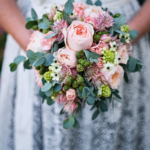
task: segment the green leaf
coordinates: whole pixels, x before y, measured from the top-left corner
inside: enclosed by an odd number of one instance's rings
[[[92,0],[86,0],[86,4],[91,5],[93,5]]]
[[[115,101],[122,103],[124,102],[118,99],[113,98],[115,99],[113,100],[117,100]]]
[[[97,0],[95,3],[96,6],[102,6],[102,2],[99,0]]]
[[[124,25],[125,21],[125,16],[124,15],[120,15],[118,20],[119,20],[120,27],[122,25]]]
[[[124,72],[124,78],[127,83],[129,82],[128,76],[126,72]]]
[[[26,22],[28,22],[32,20],[30,17],[27,17],[26,20]]]
[[[54,88],[55,93],[56,92],[58,92],[62,89],[62,85],[58,84],[56,84]]]
[[[46,83],[41,89],[42,92],[45,92],[49,90],[52,86],[52,84],[50,83]]]
[[[40,91],[42,90],[40,88],[39,93],[40,97],[44,99],[48,98],[47,97],[44,92]]]
[[[32,51],[33,50],[28,50],[26,55],[27,55],[28,58],[32,60],[36,60],[37,58],[37,54]]]
[[[34,20],[38,20],[38,17],[36,12],[32,7],[31,11],[31,15]]]
[[[87,101],[89,105],[93,105],[95,102],[95,97],[91,96],[88,96],[87,99]]]
[[[53,92],[53,88],[50,88],[49,90],[45,92],[45,94],[48,98],[49,97],[51,96]]]
[[[112,36],[114,32],[113,27],[110,27],[109,30],[109,31]]]
[[[59,48],[58,43],[59,42],[54,42],[54,52],[57,52]]]
[[[136,60],[135,58],[131,57],[129,57],[129,59],[127,63],[127,69],[132,72],[135,70],[137,61]]]
[[[88,50],[84,50],[84,52],[86,56],[87,59],[91,58],[90,57],[90,52]]]
[[[17,56],[14,60],[15,63],[18,64],[21,62],[26,60],[27,59],[23,56]]]
[[[79,129],[80,127],[79,121],[75,118],[74,117],[75,121],[75,122],[73,126],[74,128]]]
[[[139,34],[137,30],[133,30],[129,31],[129,33],[131,40],[134,40],[138,35]]]
[[[65,11],[67,14],[71,14],[72,13],[74,8],[73,4],[71,0],[68,0],[65,4]]]
[[[82,91],[82,97],[84,101],[86,98],[86,93],[85,86]]]
[[[117,33],[126,35],[126,33],[120,30],[115,30],[116,33],[117,31]]]
[[[16,63],[12,63],[8,66],[10,66],[10,71],[12,72],[16,71],[17,67],[17,64]]]
[[[112,93],[111,96],[109,98],[109,103],[113,102],[112,101]]]
[[[75,122],[75,118],[72,116],[69,117],[69,118],[63,121],[63,126],[65,129],[69,129],[73,126]]]
[[[44,76],[42,79],[42,83],[44,86],[47,81],[44,79]]]
[[[104,115],[101,109],[99,109],[99,113],[102,121],[104,122],[105,118],[104,120]]]
[[[99,104],[100,102],[100,107],[103,112],[104,112],[108,111],[108,107],[104,102],[100,101]]]
[[[121,42],[124,43],[125,43],[125,38],[121,38]]]
[[[95,97],[95,94],[87,87],[84,88],[89,92],[89,94],[93,97]]]
[[[43,21],[49,28],[50,26],[51,25],[49,20],[47,18],[43,17]]]
[[[52,33],[44,37],[44,39],[48,39],[53,37],[56,36],[57,33],[53,33],[55,32]]]
[[[113,93],[118,99],[122,99],[118,93],[117,92],[113,92]]]
[[[24,68],[25,69],[32,69],[32,67],[29,61],[29,60],[28,58],[25,62],[24,60],[24,66],[23,64]]]
[[[42,29],[48,29],[50,27],[48,26],[43,22],[40,22],[38,25],[39,28]]]
[[[50,66],[53,62],[54,56],[51,54],[48,53],[44,55],[45,59],[44,63],[42,64],[45,66]]]
[[[99,110],[96,110],[93,114],[92,116],[92,120],[95,120],[99,114]]]
[[[53,105],[55,101],[52,100],[51,97],[47,97],[47,104],[49,105]]]
[[[27,22],[25,26],[27,28],[25,29],[30,29],[35,25],[36,21],[31,21]]]
[[[64,110],[63,112],[64,108],[62,108],[60,112],[60,114],[64,114]]]
[[[33,60],[31,64],[36,67],[37,66],[39,66],[43,64],[45,60],[45,58],[43,54],[39,52],[36,52],[36,54],[38,57],[35,61]]]

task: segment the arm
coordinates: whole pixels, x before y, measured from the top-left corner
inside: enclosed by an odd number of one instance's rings
[[[31,31],[24,28],[26,23],[24,18],[16,4],[15,0],[0,0],[0,24],[4,30],[13,36],[15,40],[19,43],[22,48],[26,51],[26,49],[30,39]]]
[[[129,25],[131,31],[132,30],[136,30],[140,33],[139,34],[135,41],[136,42],[145,34],[150,31],[150,0],[147,0],[141,9],[134,18],[130,21],[128,25]]]

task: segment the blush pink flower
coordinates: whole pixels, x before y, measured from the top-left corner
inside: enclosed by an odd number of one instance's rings
[[[114,69],[113,69],[109,71],[103,71],[105,70],[101,69],[101,72],[105,78],[112,89],[117,89],[122,80],[124,75],[124,71],[122,67],[118,65],[119,66],[114,66]]]
[[[77,74],[77,70],[74,68],[71,69],[72,76],[76,76]]]
[[[66,67],[71,68],[75,68],[77,64],[76,52],[72,50],[64,48],[59,49],[57,52],[56,51],[53,55],[57,61],[57,62],[63,66],[64,65]]]
[[[72,113],[78,109],[78,104],[77,103],[73,101],[74,102],[70,102],[66,103],[66,104],[63,110],[67,112]]]
[[[53,33],[54,32],[50,31],[46,34],[45,33],[41,39],[41,43],[43,47],[43,49],[47,51],[48,50],[50,50],[52,46],[56,39],[56,36],[53,37],[48,39],[45,39],[46,36]]]
[[[63,92],[62,94],[58,94],[55,99],[55,101],[58,101],[58,103],[65,104],[67,100],[66,96]]]
[[[42,77],[39,73],[39,71],[34,68],[36,79],[36,81],[39,87],[43,87],[42,81]]]
[[[76,93],[74,89],[69,89],[66,93],[67,100],[70,101],[74,101],[76,97]]]
[[[98,54],[101,54],[101,51],[103,51],[103,48],[106,47],[106,49],[109,49],[108,45],[105,43],[100,41],[98,45],[93,44],[95,45],[91,47],[90,50]]]
[[[81,51],[79,50],[89,49],[91,46],[93,42],[93,38],[94,30],[92,26],[92,25],[85,23],[81,21],[73,21],[72,23],[67,30],[64,27],[63,31],[65,38],[66,47],[69,49],[71,49],[75,51]]]
[[[73,3],[74,7],[74,11],[76,14],[78,16],[82,18],[84,17],[84,11],[87,7],[88,5],[87,4],[77,3]]]
[[[126,45],[120,45],[118,49],[117,50],[118,53],[120,57],[121,58],[120,63],[125,64],[127,64],[127,62],[129,58],[128,50],[127,49]]]
[[[103,68],[104,66],[103,67],[103,62],[102,58],[98,58],[98,63],[96,63],[97,67],[99,68]]]

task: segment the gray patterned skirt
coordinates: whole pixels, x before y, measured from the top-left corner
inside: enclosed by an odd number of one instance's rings
[[[150,52],[148,35],[145,35],[134,47],[132,52],[134,56],[141,60],[145,65],[140,73],[129,74],[130,83],[126,83],[123,81],[120,87],[121,94],[123,98],[123,104],[115,102],[115,107],[109,106],[109,111],[105,113],[105,122],[101,121],[100,117],[93,121],[91,119],[92,112],[90,112],[90,108],[88,105],[82,112],[82,116],[80,119],[81,129],[73,129],[67,130],[63,129],[62,124],[65,117],[59,115],[61,108],[57,103],[50,107],[45,103],[41,105],[41,100],[38,94],[39,89],[36,84],[33,71],[24,71],[21,64],[15,73],[10,73],[9,68],[9,63],[13,61],[14,57],[18,55],[18,54],[25,55],[19,46],[9,34],[5,51],[2,75],[2,82],[0,98],[0,150],[74,150],[150,150],[150,78],[150,71],[149,67],[150,63]],[[140,9],[139,4],[134,0],[129,3],[112,11],[116,13],[118,12],[124,14],[126,18],[126,22],[129,22]],[[24,3],[20,5],[25,7]]]

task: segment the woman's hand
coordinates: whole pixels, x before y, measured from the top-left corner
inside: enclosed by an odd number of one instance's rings
[[[147,0],[141,9],[134,18],[130,21],[128,25],[129,25],[131,31],[132,30],[137,30],[139,33],[138,37],[135,39],[134,43],[135,43],[144,35],[148,32],[150,31],[150,0]]]
[[[13,36],[14,38],[20,45],[23,49],[24,50],[26,51],[27,46],[29,42],[31,34],[31,31],[26,29],[25,26],[26,22],[24,18],[16,4],[15,0],[0,0],[0,24],[3,28],[7,32]]]

